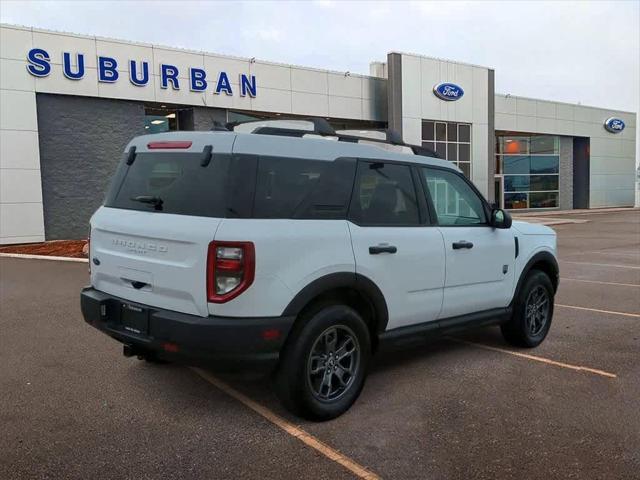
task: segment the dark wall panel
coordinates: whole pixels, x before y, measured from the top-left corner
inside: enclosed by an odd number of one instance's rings
[[[590,204],[589,198],[590,190],[590,138],[574,137],[573,142],[573,209],[588,209]]]
[[[128,101],[59,95],[37,94],[38,122],[45,230],[46,240],[83,238],[87,236],[89,219],[102,202],[106,189],[127,144],[133,137],[144,133],[144,108],[142,103]]]

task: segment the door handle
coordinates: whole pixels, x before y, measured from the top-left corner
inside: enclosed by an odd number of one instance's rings
[[[473,244],[472,242],[464,241],[453,242],[452,246],[454,250],[461,249],[469,249],[473,248]]]
[[[370,246],[369,249],[369,253],[373,255],[377,254],[386,253],[395,254],[397,251],[397,247],[390,245],[379,245],[377,246]]]

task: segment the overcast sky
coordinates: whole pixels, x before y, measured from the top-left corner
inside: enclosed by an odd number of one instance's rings
[[[79,2],[17,2],[0,0],[1,22],[86,34],[103,36],[316,67],[368,74],[370,61],[384,61],[388,51],[404,51],[472,63],[495,68],[497,92],[634,111],[639,110],[640,82],[640,1],[586,2],[537,1],[533,2],[340,2],[328,1],[306,2]]]

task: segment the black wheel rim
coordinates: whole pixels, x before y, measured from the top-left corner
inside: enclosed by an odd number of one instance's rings
[[[360,358],[360,347],[357,337],[350,328],[342,325],[330,327],[321,334],[314,343],[307,362],[307,378],[313,396],[320,401],[333,401],[343,396],[353,384],[357,375]]]
[[[528,296],[526,304],[526,323],[528,331],[531,336],[535,336],[541,333],[545,327],[548,321],[550,309],[550,299],[547,290],[543,287],[539,285],[532,289]]]

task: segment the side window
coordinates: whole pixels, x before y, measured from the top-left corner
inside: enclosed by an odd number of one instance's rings
[[[409,166],[380,163],[360,162],[357,169],[356,180],[350,207],[350,217],[354,222],[362,225],[379,226],[391,226],[416,225],[420,224],[415,190]]]
[[[487,223],[482,200],[478,195],[462,177],[454,172],[426,167],[421,169],[426,181],[427,190],[435,209],[439,225],[447,226],[456,225],[474,225]]]
[[[259,157],[258,164],[253,214],[254,218],[345,219],[354,176],[356,163],[354,159],[339,159],[332,161],[277,157]]]

